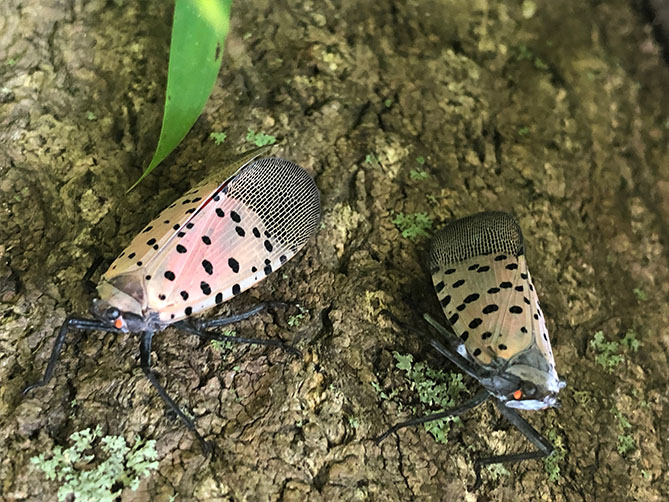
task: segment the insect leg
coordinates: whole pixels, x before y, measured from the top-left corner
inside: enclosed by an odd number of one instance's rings
[[[531,442],[539,449],[536,451],[496,456],[480,459],[475,462],[476,480],[473,490],[477,489],[481,484],[480,470],[482,466],[498,463],[512,463],[545,457],[551,454],[554,450],[554,446],[535,429],[521,416],[514,410],[507,407],[498,400],[494,401],[501,414],[510,422]]]
[[[285,344],[277,340],[267,339],[248,338],[244,337],[230,336],[223,334],[213,333],[208,331],[200,330],[186,322],[180,321],[182,322],[175,323],[174,326],[186,332],[200,337],[206,340],[215,340],[236,343],[241,343],[259,345],[273,346],[292,353],[301,358],[301,352],[295,348]]]
[[[462,343],[455,334],[451,332],[442,326],[428,314],[424,314],[424,317],[428,323],[435,327],[440,334],[444,335],[449,346],[450,352],[457,353],[458,347],[462,345]],[[383,309],[380,313],[384,315],[400,326],[402,328],[415,333],[427,339],[427,335],[424,332],[412,325],[406,323],[397,318],[393,313],[386,309]]]
[[[211,447],[198,432],[192,419],[183,413],[177,404],[171,399],[162,385],[158,381],[155,374],[151,369],[151,346],[153,331],[144,331],[141,336],[140,345],[140,361],[141,367],[146,376],[162,398],[167,404],[170,409],[174,411],[190,431],[192,431],[201,445],[204,454],[207,455],[211,452]]]
[[[263,302],[245,312],[227,317],[192,321],[195,328],[199,330],[206,330],[211,328],[224,326],[247,319],[264,310],[271,307],[277,307],[286,306],[286,304],[281,302]]]
[[[386,437],[400,429],[409,426],[417,425],[451,416],[458,416],[486,401],[487,399],[491,397],[487,391],[483,390],[460,406],[441,412],[414,419],[396,424],[383,434],[374,440],[377,444],[383,441]]]
[[[82,280],[83,285],[85,290],[92,295],[96,292],[97,286],[91,279],[94,274],[99,267],[103,263],[104,259],[102,256],[98,256],[93,262],[86,272]]]
[[[451,347],[446,347],[435,339],[431,339],[430,343],[432,347],[458,367],[462,371],[480,382],[490,376],[490,372],[481,367],[477,367],[464,357],[457,351],[457,347],[450,343]],[[442,326],[428,314],[424,314],[424,318],[441,334],[449,334],[448,330]]]
[[[25,395],[32,390],[38,387],[46,385],[50,380],[61,352],[66,336],[70,329],[75,329],[96,330],[113,332],[118,330],[103,323],[103,322],[95,320],[68,316],[61,327],[55,341],[45,373],[41,380],[25,388],[22,393]]]

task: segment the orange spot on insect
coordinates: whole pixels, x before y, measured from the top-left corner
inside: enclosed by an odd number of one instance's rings
[[[514,399],[519,400],[522,398],[522,392],[519,388],[519,390],[516,390],[513,394]]]
[[[121,318],[117,318],[114,323],[115,328],[120,329],[123,327],[123,322]]]

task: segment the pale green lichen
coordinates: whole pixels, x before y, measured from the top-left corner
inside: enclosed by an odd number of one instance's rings
[[[611,408],[611,412],[616,420],[619,433],[617,437],[617,441],[616,448],[620,455],[625,456],[636,448],[636,442],[631,432],[632,428],[632,424],[615,406]]]
[[[88,428],[72,434],[69,438],[73,445],[65,449],[57,445],[51,454],[43,454],[31,458],[30,462],[43,471],[48,479],[58,481],[61,485],[58,491],[58,500],[62,502],[72,495],[77,502],[113,502],[119,497],[123,489],[127,487],[134,491],[138,488],[140,479],[146,477],[158,467],[157,454],[155,447],[155,440],[144,441],[137,436],[133,448],[129,447],[122,436],[101,436],[102,427],[98,426],[92,431]],[[94,451],[94,443],[99,439],[99,449],[108,457],[104,459],[96,458]]]
[[[246,140],[254,144],[259,147],[261,146],[270,145],[274,144],[276,141],[276,137],[262,132],[255,132],[253,129],[249,128],[246,136]]]
[[[224,132],[213,132],[208,136],[216,143],[214,144],[219,145],[223,143],[227,137],[227,134]]]
[[[410,177],[412,180],[421,181],[427,179],[430,175],[425,171],[421,169],[417,168],[415,169],[411,169],[410,173]]]
[[[544,467],[550,481],[557,482],[561,477],[561,472],[560,465],[563,463],[566,456],[566,450],[562,436],[559,435],[556,430],[553,429],[548,431],[547,437],[554,446],[554,451],[548,456],[544,458]]]
[[[610,341],[606,339],[602,331],[596,332],[590,342],[590,346],[595,353],[595,361],[606,370],[611,374],[619,364],[624,361],[623,353],[627,351],[637,352],[641,346],[641,342],[637,338],[637,334],[634,330],[630,329],[625,334],[621,341]]]
[[[499,463],[495,464],[491,464],[485,467],[488,472],[490,477],[494,481],[499,481],[501,478],[510,476],[510,473],[503,464]]]
[[[235,344],[233,342],[224,340],[214,340],[209,341],[213,349],[220,352],[227,351],[231,350]],[[226,330],[221,334],[224,336],[232,337],[236,336],[236,330]]]
[[[418,237],[429,237],[429,231],[432,225],[432,218],[423,212],[411,214],[405,214],[401,212],[396,213],[392,221],[398,228],[401,232],[402,237],[407,238],[413,241]]]
[[[414,363],[413,356],[409,354],[404,355],[394,351],[393,355],[397,361],[396,367],[405,372],[405,377],[412,391],[417,392],[420,402],[430,408],[439,408],[432,412],[436,413],[455,406],[463,394],[468,392],[463,382],[463,376],[459,373],[450,373],[433,369],[423,362]],[[457,417],[448,417],[441,419],[424,423],[425,430],[431,434],[437,442],[446,443],[451,423],[460,421]],[[423,411],[412,407],[411,411],[415,415]]]
[[[648,298],[647,294],[643,289],[639,288],[633,288],[633,293],[639,301],[646,301]]]
[[[296,306],[299,311],[299,313],[289,316],[287,322],[290,327],[299,327],[304,319],[306,314],[308,313],[308,309],[305,308],[298,304],[294,306]]]

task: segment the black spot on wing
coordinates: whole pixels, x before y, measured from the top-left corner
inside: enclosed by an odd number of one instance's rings
[[[228,264],[230,268],[234,273],[238,273],[239,271],[239,262],[233,258],[232,257],[228,259]]]
[[[488,305],[482,309],[482,313],[486,314],[490,314],[499,310],[499,306],[496,304],[491,304],[489,305]]]
[[[205,259],[205,260],[202,261],[202,266],[205,271],[208,275],[212,275],[213,273],[213,267],[212,263]]]
[[[474,318],[469,324],[469,328],[472,329],[474,329],[481,325],[482,323],[482,319],[478,318]]]

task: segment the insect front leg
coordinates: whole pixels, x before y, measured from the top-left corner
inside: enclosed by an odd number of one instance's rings
[[[140,361],[141,367],[146,376],[161,397],[167,404],[171,410],[173,410],[186,426],[196,437],[200,443],[204,454],[208,456],[211,451],[211,447],[198,432],[192,419],[183,413],[176,403],[167,393],[163,386],[159,383],[155,374],[151,368],[151,346],[153,331],[142,332],[140,343]]]
[[[22,393],[24,395],[36,388],[46,385],[50,380],[52,376],[63,346],[67,333],[72,329],[97,330],[101,331],[114,332],[118,330],[103,323],[103,322],[95,320],[68,316],[61,327],[55,341],[44,375],[41,380],[25,388]]]

